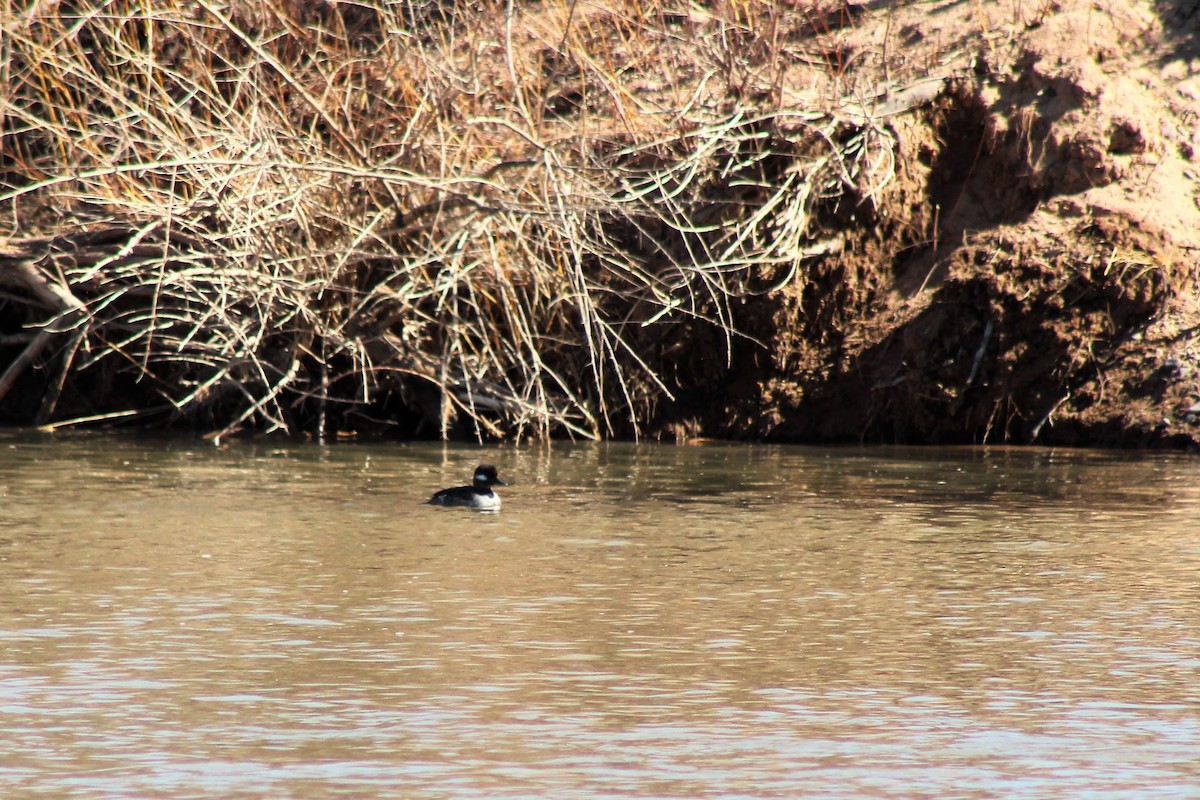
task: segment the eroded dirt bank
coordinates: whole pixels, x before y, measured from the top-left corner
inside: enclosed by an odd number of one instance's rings
[[[211,21],[229,40],[205,41],[198,53],[222,52],[242,81],[211,83],[220,116],[194,98],[207,92],[160,77],[189,72],[187,26],[140,37],[153,78],[189,117],[145,125],[148,138],[187,128],[186,136],[94,166],[141,133],[84,153],[76,127],[39,131],[52,110],[77,104],[82,126],[104,135],[152,105],[94,96],[49,97],[15,44],[6,117],[0,195],[8,220],[0,267],[6,299],[0,311],[0,419],[13,424],[183,424],[211,434],[284,431],[294,435],[711,437],[802,442],[1019,443],[1188,448],[1200,444],[1200,178],[1200,12],[1192,1],[1001,2],[926,1],[675,8],[534,4],[506,18],[501,7],[413,20],[381,4],[348,6],[323,21],[300,9],[265,11],[249,3]],[[64,41],[41,6],[9,25],[15,42]],[[355,67],[331,69],[311,56],[338,45]],[[106,41],[98,32],[79,56],[98,63]],[[263,127],[231,145],[223,124]],[[283,86],[238,106],[248,85]],[[417,32],[402,41],[384,34],[402,24]]]
[[[944,90],[931,104],[887,120],[896,137],[898,172],[871,217],[845,229],[845,247],[769,303],[771,321],[761,333],[772,342],[769,357],[743,353],[747,366],[730,382],[725,406],[697,419],[696,429],[721,435],[807,441],[937,442],[1008,442],[1098,446],[1195,447],[1200,429],[1200,316],[1196,280],[1200,243],[1198,164],[1200,10],[1186,4],[1060,2],[1037,4],[923,4],[869,12],[846,39],[852,52],[872,51],[885,29],[899,30],[905,53],[892,63],[892,76],[931,58],[935,48],[959,53]]]

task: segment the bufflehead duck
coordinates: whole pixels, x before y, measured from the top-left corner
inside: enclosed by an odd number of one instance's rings
[[[472,485],[445,489],[437,492],[427,501],[428,504],[446,506],[470,507],[482,510],[500,510],[501,498],[492,491],[491,487],[497,485],[503,486],[508,485],[499,478],[495,467],[491,465],[481,465],[476,468]]]

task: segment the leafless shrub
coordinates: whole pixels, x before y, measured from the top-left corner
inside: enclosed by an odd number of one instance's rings
[[[353,429],[393,399],[424,414],[444,437],[463,424],[479,438],[565,433],[589,438],[638,428],[647,404],[671,395],[651,347],[653,331],[684,318],[720,331],[727,359],[740,332],[730,302],[802,280],[805,262],[839,246],[822,220],[846,206],[869,205],[891,176],[892,139],[884,127],[841,120],[826,110],[784,108],[779,101],[780,11],[770,4],[690,17],[647,3],[540,5],[523,10],[493,3],[329,2],[317,10],[305,3],[140,3],[133,0],[41,3],[5,16],[1,95],[0,204],[8,231],[8,278],[10,317],[49,335],[10,343],[11,366],[0,382],[1,399],[33,359],[56,366],[43,374],[38,422],[57,425],[133,416],[192,421],[219,436],[243,429],[328,432]],[[37,300],[48,291],[73,298],[63,306]]]

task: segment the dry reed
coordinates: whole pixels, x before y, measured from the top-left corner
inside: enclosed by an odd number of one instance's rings
[[[678,389],[663,377],[664,340],[683,324],[717,333],[727,362],[741,336],[736,303],[804,280],[805,264],[839,246],[821,218],[872,203],[892,174],[890,133],[867,118],[850,122],[825,108],[801,107],[787,95],[785,72],[812,31],[813,10],[734,1],[683,14],[655,1],[623,0],[606,5],[386,2],[170,2],[90,0],[4,7],[0,68],[0,211],[9,240],[0,257],[7,372],[0,378],[0,403],[21,382],[40,399],[30,417],[44,425],[135,419],[191,423],[219,438],[241,429],[326,435],[394,424],[405,413],[441,436],[637,435],[652,409]]]

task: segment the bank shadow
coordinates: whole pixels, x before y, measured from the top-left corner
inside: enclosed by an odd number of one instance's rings
[[[1131,338],[1144,331],[1170,297],[1170,288],[1161,271],[1116,271],[1097,258],[1093,267],[1081,271],[1070,253],[1034,253],[1014,242],[997,251],[994,241],[985,246],[961,248],[950,277],[933,290],[932,299],[875,344],[864,349],[820,387],[800,399],[783,435],[809,441],[914,444],[1036,443],[1066,445],[1085,443],[1070,424],[1055,425],[1054,413],[1069,409],[1076,420],[1104,399],[1104,370]],[[1086,432],[1085,442],[1110,446],[1152,445],[1137,438],[1153,433],[1097,424]],[[1103,230],[1092,232],[1097,250],[1105,248]]]
[[[1160,67],[1169,61],[1192,60],[1200,57],[1200,0],[1155,0],[1153,7],[1163,27],[1164,36],[1169,44],[1167,51],[1160,59]]]

